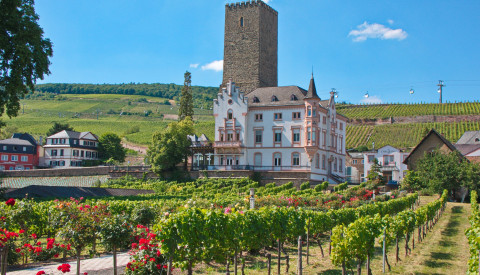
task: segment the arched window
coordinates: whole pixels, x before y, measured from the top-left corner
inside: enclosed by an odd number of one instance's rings
[[[254,96],[253,99],[253,103],[259,103],[260,102],[258,97]]]
[[[271,99],[272,102],[278,101],[278,99],[274,94]]]
[[[320,158],[320,156],[317,152],[316,157],[315,167],[318,168],[319,168]]]
[[[298,99],[293,93],[290,98],[291,101],[297,101]]]
[[[475,142],[480,142],[480,138],[475,138]]]
[[[233,119],[233,112],[230,108],[227,113],[227,119],[229,120]]]

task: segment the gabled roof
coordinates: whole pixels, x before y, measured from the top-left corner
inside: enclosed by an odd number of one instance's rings
[[[92,133],[90,132],[80,132],[63,130],[63,131],[57,133],[46,138],[67,138],[82,139],[86,139],[87,135],[90,134],[96,139],[93,140],[98,140],[98,137]]]
[[[440,138],[440,139],[447,147],[453,151],[457,150],[455,146],[442,135],[438,133],[435,129],[431,129],[430,131],[410,153],[407,157],[403,162],[405,164],[407,164],[410,157],[410,155],[411,157],[431,135],[435,135]]]
[[[199,141],[204,142],[208,142],[209,141],[208,137],[204,134],[202,134],[199,139]]]
[[[38,144],[35,140],[30,134],[26,133],[14,133],[11,138],[3,140],[0,140],[0,144],[5,145],[14,145],[31,146],[35,146]]]
[[[475,141],[476,138],[480,138],[480,131],[466,131],[460,138],[456,143],[457,144],[480,144],[480,141]]]

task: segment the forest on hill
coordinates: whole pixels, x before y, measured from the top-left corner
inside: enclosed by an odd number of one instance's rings
[[[148,96],[164,98],[174,100],[178,102],[181,94],[181,89],[184,85],[170,84],[163,84],[157,83],[149,84],[133,83],[111,84],[77,84],[55,83],[51,83],[49,84],[42,84],[36,85],[36,90],[44,93],[59,94],[113,94],[136,95]],[[213,101],[219,91],[219,87],[213,87],[191,86],[194,103],[195,108],[211,109]]]

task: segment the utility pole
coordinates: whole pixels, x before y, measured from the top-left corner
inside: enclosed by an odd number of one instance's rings
[[[439,94],[439,103],[442,104],[442,88],[445,86],[443,81],[441,80],[438,81],[440,82],[436,85],[439,86],[438,92]]]

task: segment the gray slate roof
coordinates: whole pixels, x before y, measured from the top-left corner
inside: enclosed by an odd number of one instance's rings
[[[33,197],[39,198],[43,197],[46,198],[50,197],[61,198],[68,198],[72,197],[76,198],[83,197],[92,197],[115,196],[132,196],[142,194],[149,194],[155,192],[152,190],[126,189],[103,188],[85,187],[67,187],[51,186],[32,185],[17,189],[8,189],[5,193],[5,197],[20,198],[24,198],[28,194],[29,199]]]
[[[11,138],[3,140],[0,140],[0,144],[5,145],[12,145],[31,146],[36,146],[37,144],[34,138],[30,135],[26,133],[14,133]]]
[[[480,149],[480,144],[455,144],[456,149],[464,156],[472,152],[478,150],[476,149]]]
[[[91,134],[97,139],[94,140],[98,140],[98,137],[92,133],[90,132],[80,132],[63,130],[63,131],[57,133],[48,137],[49,138],[69,138],[80,139],[85,138],[86,135],[90,133]]]
[[[475,142],[475,139],[478,138],[480,139],[480,131],[466,131],[457,142],[456,144],[480,144],[480,141]]]

